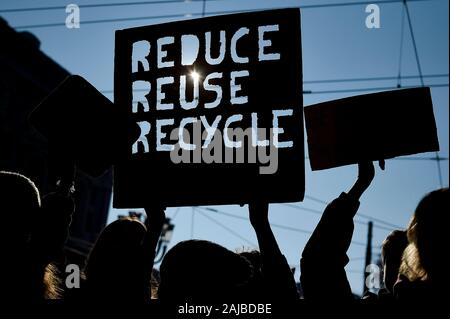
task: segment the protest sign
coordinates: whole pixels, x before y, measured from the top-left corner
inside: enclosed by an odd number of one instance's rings
[[[30,116],[30,122],[48,141],[52,158],[71,162],[86,173],[95,176],[101,175],[121,158],[125,157],[129,148],[139,136],[139,126],[131,120],[128,114],[117,107],[85,79],[77,75],[72,75],[68,77],[37,106]]]
[[[304,164],[302,70],[299,9],[285,9],[214,17],[120,30],[116,31],[115,58],[115,103],[131,115],[142,131],[140,136],[129,150],[127,159],[114,166],[114,206],[118,208],[144,207],[147,203],[157,201],[167,206],[241,204],[263,198],[270,202],[290,202],[303,200],[304,190]]]
[[[327,102],[305,107],[305,118],[308,141],[309,156],[312,170],[320,170],[352,164],[367,160],[378,160],[439,150],[439,146],[431,96],[430,88],[414,88],[363,95]]]

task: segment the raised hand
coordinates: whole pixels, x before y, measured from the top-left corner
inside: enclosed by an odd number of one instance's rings
[[[269,214],[269,203],[262,201],[249,204],[249,219],[255,231],[258,241],[262,264],[262,273],[267,285],[268,290],[273,297],[285,299],[297,299],[298,297],[296,285],[290,267],[282,253],[279,247],[270,225],[268,214]]]
[[[152,254],[155,254],[158,242],[161,235],[162,230],[164,223],[166,219],[165,212],[165,207],[158,205],[153,205],[145,208],[145,210],[147,217],[145,222],[147,229],[147,233],[145,237],[143,245],[144,247],[145,254],[148,252]],[[151,263],[154,264],[152,259]],[[155,256],[153,255],[153,259]]]
[[[269,205],[267,202],[254,202],[249,204],[249,218],[253,228],[258,228],[264,226],[270,226],[268,217]]]
[[[357,180],[350,191],[347,194],[357,200],[359,200],[362,195],[368,188],[372,182],[375,176],[375,168],[373,162],[367,161],[369,162],[362,162],[358,164],[358,176]],[[385,161],[380,159],[379,165],[382,170],[386,169],[385,168]]]
[[[145,224],[147,228],[147,231],[142,244],[142,263],[144,279],[144,282],[150,283],[151,281],[152,270],[154,265],[154,260],[156,256],[156,250],[158,243],[166,217],[165,214],[165,207],[157,204],[152,204],[145,207],[145,212],[147,216]]]
[[[150,229],[156,230],[162,228],[163,225],[166,218],[165,213],[165,207],[164,207],[160,205],[150,205],[145,208],[145,212],[147,216],[146,222],[146,226]]]

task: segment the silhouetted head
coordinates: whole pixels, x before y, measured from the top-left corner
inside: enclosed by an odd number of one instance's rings
[[[55,265],[50,264],[44,265],[41,260],[46,260],[47,256],[38,255],[35,253],[46,254],[38,247],[39,243],[31,245],[35,239],[34,235],[40,231],[39,225],[42,217],[40,195],[35,185],[29,178],[16,173],[0,171],[0,212],[1,216],[0,223],[0,246],[4,259],[0,265],[2,273],[8,271],[3,277],[2,282],[3,291],[7,291],[8,297],[14,300],[40,301],[46,298],[56,298],[60,297],[59,282]]]
[[[253,268],[247,259],[219,245],[208,241],[196,240],[190,240],[179,243],[170,250],[164,258],[160,268],[160,274],[161,280],[158,292],[159,298],[163,300],[215,300],[238,299],[247,295],[253,274]]]
[[[393,287],[396,282],[397,281],[403,253],[408,244],[408,241],[406,231],[396,230],[391,233],[388,236],[383,242],[381,252],[383,262],[384,270],[384,280],[385,286],[388,291],[392,293],[393,291]]]
[[[445,278],[447,268],[443,259],[443,252],[447,251],[449,247],[448,225],[449,189],[445,188],[431,192],[423,198],[417,207],[408,227],[407,234],[409,244],[404,253],[402,262],[401,271],[410,281],[426,281],[437,284]]]
[[[262,262],[261,253],[256,250],[244,251],[238,254],[248,260],[252,267],[253,271],[252,279],[250,283],[249,289],[255,290],[252,294],[256,299],[263,298],[268,295],[274,291],[268,291],[269,287],[267,283],[264,279],[262,267]]]
[[[150,283],[142,283],[143,277],[142,242],[147,229],[141,222],[136,219],[130,218],[124,218],[113,222],[104,229],[97,240],[88,258],[85,269],[86,283],[89,290],[96,298],[109,298],[118,299],[123,298],[127,299],[140,298],[143,291],[142,288]]]
[[[0,171],[0,212],[1,216],[0,223],[0,244],[2,248],[9,249],[16,251],[26,247],[29,243],[32,229],[36,222],[38,217],[40,205],[40,200],[39,191],[31,180],[24,176],[16,173],[6,172]]]
[[[261,254],[259,251],[255,250],[250,250],[252,251],[243,251],[239,253],[239,255],[247,259],[250,263],[255,271],[257,270],[261,270],[262,265]]]

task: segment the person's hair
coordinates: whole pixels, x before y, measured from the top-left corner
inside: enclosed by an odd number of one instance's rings
[[[10,172],[0,171],[0,212],[2,216],[0,223],[0,237],[4,238],[8,238],[8,245],[4,239],[2,248],[11,251],[19,251],[25,248],[30,243],[33,229],[39,220],[39,209],[41,205],[39,192],[34,183],[28,178],[18,173]]]
[[[400,260],[404,250],[408,244],[407,234],[405,230],[394,230],[386,237],[382,244],[381,251],[381,255],[383,259],[394,254],[396,257],[398,253],[400,257]]]
[[[111,223],[102,231],[88,257],[84,272],[86,277],[86,284],[91,293],[103,293],[97,298],[106,298],[110,296],[118,297],[135,298],[145,297],[139,294],[147,293],[147,297],[150,298],[150,290],[144,293],[145,285],[150,289],[150,279],[148,283],[143,283],[143,273],[142,244],[146,231],[145,225],[135,218],[122,218]]]
[[[59,274],[55,265],[51,264],[47,265],[43,271],[36,273],[29,268],[34,266],[27,257],[35,228],[39,225],[41,201],[39,191],[33,182],[28,178],[18,173],[2,171],[0,171],[0,213],[2,213],[1,226],[1,236],[8,236],[9,242],[5,248],[13,257],[16,264],[16,271],[21,272],[27,272],[27,274],[17,274],[22,277],[14,283],[12,278],[5,279],[10,284],[14,284],[16,287],[10,287],[11,293],[16,297],[47,299],[57,299],[62,297],[62,292],[60,283]],[[13,235],[17,239],[11,238]]]
[[[200,240],[189,240],[178,243],[165,256],[160,267],[160,277],[161,279],[158,294],[159,298],[163,300],[206,300],[224,300],[221,298],[240,298],[244,296],[253,275],[253,268],[247,259],[217,244],[208,241]]]
[[[441,259],[442,252],[448,249],[447,223],[445,223],[445,217],[448,213],[449,201],[449,189],[445,188],[428,193],[421,201],[417,207],[407,229],[407,235],[409,243],[403,254],[402,263],[400,270],[401,274],[405,276],[411,281],[424,281],[431,280],[440,281],[444,273],[444,266]]]
[[[59,276],[60,274],[58,268],[54,264],[50,264],[46,267],[45,271],[43,284],[44,286],[44,299],[61,299],[63,295],[63,290],[61,284],[61,280]]]
[[[408,245],[407,233],[403,230],[395,230],[389,234],[383,242],[381,249],[381,254],[384,266],[384,272],[385,288],[392,293],[394,284],[397,280],[400,268],[402,261],[402,256],[405,249]]]
[[[158,291],[160,282],[159,271],[155,269],[152,270],[151,281],[151,299],[158,299]]]
[[[20,174],[12,172],[0,171],[0,211],[3,216],[10,214],[14,214],[15,217],[19,216],[25,220],[27,218],[34,218],[36,214],[36,210],[38,210],[41,205],[39,191],[33,182],[28,178]]]
[[[260,271],[262,266],[261,253],[257,250],[250,250],[246,251],[242,251],[237,253],[242,257],[246,258],[250,263],[255,271]]]

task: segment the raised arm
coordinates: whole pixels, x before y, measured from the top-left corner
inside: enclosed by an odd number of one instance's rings
[[[142,264],[144,268],[143,272],[145,277],[145,281],[150,283],[151,277],[152,272],[154,264],[154,260],[156,256],[156,251],[159,239],[160,238],[165,219],[165,207],[155,205],[144,208],[147,216],[146,223],[147,231],[143,241],[142,250],[142,256],[143,262]]]
[[[249,205],[249,213],[250,221],[255,231],[258,241],[262,262],[262,271],[264,280],[267,284],[267,288],[271,297],[282,298],[286,300],[293,299],[298,299],[297,287],[293,275],[284,255],[281,252],[271,228],[268,216],[269,207],[268,203],[253,203]]]
[[[359,201],[362,195],[369,187],[373,180],[375,176],[375,168],[372,162],[363,162],[358,165],[358,177],[353,187],[349,190],[348,195],[354,199]],[[381,169],[384,170],[385,168],[385,161],[381,160],[379,164]]]
[[[346,253],[351,243],[354,229],[353,219],[359,208],[359,200],[362,195],[370,185],[375,175],[375,170],[372,161],[358,164],[358,179],[348,193],[343,193],[336,199],[327,206],[316,228],[307,243],[302,254],[301,265],[301,282],[305,299],[320,300],[327,298],[342,300],[353,300],[353,295],[346,276],[345,267],[349,260]],[[379,166],[384,170],[384,161],[381,161]]]

